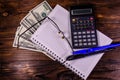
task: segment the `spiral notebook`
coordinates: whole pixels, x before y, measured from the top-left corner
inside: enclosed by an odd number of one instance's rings
[[[68,61],[66,61],[66,58],[73,53],[72,52],[72,51],[70,47],[66,41],[65,39],[61,38],[63,36],[59,34],[58,31],[55,26],[51,21],[48,20],[50,19],[46,19],[43,23],[32,36],[31,39],[32,41],[41,47],[48,52],[49,55],[53,57],[53,58],[61,63],[74,72],[78,75],[85,80],[86,80],[89,75],[102,56],[104,53],[99,54],[87,57],[74,60]],[[62,31],[66,37],[67,38],[68,38],[70,42],[71,38],[70,40],[69,19],[69,12],[65,9],[59,5],[56,5],[56,6],[53,10],[48,16],[50,18],[57,24]],[[99,31],[97,31],[98,37],[98,41],[100,46],[109,44],[113,41],[112,40],[103,34]]]

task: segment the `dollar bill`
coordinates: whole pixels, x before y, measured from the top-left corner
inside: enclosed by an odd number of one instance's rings
[[[19,43],[19,48],[24,49],[35,51],[44,53],[46,55],[52,59],[55,60],[53,57],[53,56],[47,54],[47,52],[45,52],[45,50],[41,48],[37,45],[21,37],[20,36]],[[24,28],[20,26],[20,27],[17,28],[17,30],[13,44],[13,47],[17,47],[18,45],[18,40],[19,34],[22,30]]]
[[[22,29],[20,33],[18,34],[21,34],[28,29],[29,29],[28,31],[26,32],[21,36],[19,35],[21,37],[29,41],[30,41],[30,38],[32,34],[36,31],[39,26],[40,26],[41,22],[39,24],[38,21],[39,21],[46,17],[51,11],[52,9],[48,3],[46,2],[48,1],[44,1],[41,3],[33,9],[30,11],[30,13],[23,18],[20,23],[22,25]],[[36,14],[40,16],[38,18],[36,15]],[[43,15],[44,13],[44,17]],[[30,29],[28,28],[32,28]]]
[[[19,48],[30,50],[35,51],[41,52],[45,54],[54,60],[52,56],[47,54],[44,50],[44,49],[41,48],[35,44],[30,40],[31,36],[37,29],[41,24],[42,22],[41,20],[45,18],[52,10],[52,9],[48,3],[46,2],[48,1],[44,1],[30,11],[21,21],[20,24],[21,26],[18,27],[16,33],[15,38],[13,43],[13,47],[18,47],[19,45]],[[29,31],[26,31],[27,30]]]
[[[52,9],[48,3],[46,2],[48,1],[43,1],[43,2],[30,11],[30,13],[23,18],[20,23],[20,24],[24,26],[21,31],[21,35],[25,30],[29,29],[29,31],[28,31],[21,36],[19,37],[21,37],[29,41],[30,41],[30,38],[31,36],[37,29],[41,24],[41,22],[38,23],[38,21],[42,20],[44,18],[50,13]],[[28,28],[32,27],[31,28],[31,29]]]
[[[24,27],[22,26],[19,27],[19,30],[18,29],[15,36],[15,38],[13,43],[13,47],[17,47],[19,45],[19,46],[23,46],[25,42],[26,43],[26,41],[29,42],[30,44],[32,44],[32,42],[28,41],[26,38],[24,38],[24,36],[21,37],[18,36],[21,34],[22,31],[26,30],[26,29],[24,29]],[[27,35],[29,37],[29,35],[28,34],[24,34]],[[18,42],[18,41],[20,41]],[[18,40],[19,39],[19,40]],[[19,44],[18,44],[19,43]],[[29,46],[29,45],[28,45]],[[31,46],[32,46],[32,45]]]
[[[40,23],[38,23],[38,22],[32,14],[33,13],[29,13],[25,18],[26,19],[22,20],[23,21],[19,23],[22,25],[27,29],[29,29],[29,31],[33,34],[37,29],[40,25]],[[31,29],[28,28],[32,27],[31,28]]]
[[[46,17],[52,10],[51,6],[46,2],[48,1],[43,1],[43,2],[31,10],[30,12],[33,14],[37,21],[39,21]]]
[[[29,41],[22,37],[19,38],[21,39],[18,40],[20,32],[22,32],[20,31],[24,28],[21,26],[17,28],[17,30],[13,44],[13,47],[17,47],[18,46],[18,42],[19,41],[19,47],[25,48],[29,48],[27,49],[31,48],[32,49],[36,49],[35,44]]]
[[[35,32],[40,25],[42,23],[38,23],[37,17],[36,17],[32,14],[37,13],[41,16],[42,13],[43,15],[43,13],[47,15],[51,12],[52,8],[50,6],[47,2],[48,1],[43,1],[43,2],[30,11],[30,13],[23,18],[20,23],[22,27],[21,31],[19,33],[20,35],[17,35],[21,37],[19,38],[23,38],[22,41],[24,39],[30,41],[30,39],[31,35]],[[30,29],[22,35],[21,36],[22,33],[27,30],[28,29]],[[46,17],[47,16],[43,16],[40,20]],[[31,29],[28,28],[32,27]],[[34,13],[31,13],[32,12]]]
[[[43,22],[39,22],[46,17],[52,10],[51,6],[46,2],[48,1],[43,1],[43,2],[31,10],[29,14],[23,18],[23,20],[19,23],[22,25],[27,29],[29,29],[29,33],[30,32],[32,33],[29,35],[24,34],[21,36],[24,36],[24,39],[26,35],[26,39],[30,40],[31,35],[34,33],[41,24]],[[30,29],[28,28],[33,27]],[[27,37],[28,35],[29,37],[30,38]]]
[[[19,25],[16,30],[15,37],[13,43],[13,47],[17,47],[16,43],[17,41],[18,34],[20,30],[21,27]]]

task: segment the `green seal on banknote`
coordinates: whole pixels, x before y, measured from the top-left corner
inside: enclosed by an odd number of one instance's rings
[[[46,17],[46,13],[44,11],[42,14],[42,17]]]

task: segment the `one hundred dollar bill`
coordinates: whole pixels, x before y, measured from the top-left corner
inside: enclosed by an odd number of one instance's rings
[[[43,2],[31,10],[30,12],[33,14],[37,21],[39,21],[46,17],[52,10],[51,6],[46,2],[48,1],[43,1]]]
[[[20,37],[18,36],[22,33],[20,32],[25,30],[23,26],[19,26],[21,27],[18,27],[18,29],[16,33],[15,38],[13,43],[13,47],[17,47],[19,44],[19,46],[23,46],[24,44],[22,43],[29,42],[29,44],[32,44],[33,43],[29,41],[25,38],[23,37],[25,36]],[[29,37],[29,34],[24,34],[28,37]],[[34,45],[30,45],[31,46],[32,46]],[[28,44],[28,48],[29,46]],[[19,39],[19,40],[18,41],[18,39]]]
[[[21,27],[19,26],[18,26],[16,31],[15,36],[13,43],[13,47],[17,47],[16,42],[17,44],[17,40],[18,34],[19,32]]]
[[[33,34],[37,29],[40,26],[40,23],[38,23],[38,21],[35,19],[35,17],[30,13],[24,18],[24,20],[22,20],[22,22],[19,23],[24,26],[26,29],[29,29],[30,32]],[[31,28],[30,27],[31,27]],[[30,29],[29,28],[30,28]]]
[[[46,2],[48,1],[43,1],[43,2],[39,4],[39,5],[32,9],[28,15],[24,17],[22,21],[19,23],[22,25],[27,29],[29,29],[29,32],[32,33],[29,35],[29,39],[28,37],[26,37],[29,41],[31,36],[33,34],[41,24],[43,22],[41,20],[45,18],[52,10],[51,6]],[[25,36],[28,36],[24,34],[21,36],[24,36],[25,39]],[[32,28],[30,29],[28,28]],[[27,31],[26,33],[28,33]]]
[[[46,51],[37,45],[33,43],[32,42],[25,39],[21,37],[19,38],[21,39],[18,40],[19,34],[23,28],[22,26],[21,26],[17,28],[17,30],[13,44],[13,47],[18,47],[18,41],[19,41],[19,48],[24,49],[25,49],[33,51],[42,52],[43,53],[52,59],[55,60],[53,57],[53,56],[47,54],[47,52],[44,52]]]
[[[18,28],[16,32],[15,38],[13,43],[13,47],[18,47],[19,45],[19,48],[30,50],[35,51],[42,52],[54,60],[52,56],[47,54],[44,50],[35,44],[30,40],[31,35],[34,33],[41,24],[43,22],[39,22],[46,17],[52,10],[51,6],[46,2],[48,1],[44,1],[30,11],[21,21],[20,24],[22,26],[18,27]],[[30,29],[27,31],[25,30]]]
[[[47,16],[42,16],[42,15],[42,14],[46,14],[47,15],[51,12],[52,8],[50,6],[47,2],[48,1],[44,1],[41,3],[40,4],[30,11],[30,13],[23,18],[20,23],[21,25],[21,29],[19,33],[18,32],[19,36],[18,34],[19,37],[24,39],[30,41],[30,39],[31,35],[35,32],[40,25],[42,23],[38,23],[38,18],[41,20],[46,17]],[[36,13],[41,16],[43,17],[41,17],[41,19],[39,17],[35,17],[34,14],[36,15]],[[26,31],[28,29],[30,30]],[[32,28],[30,29],[28,28]],[[31,13],[32,12],[34,13]],[[22,34],[23,33],[25,34]]]

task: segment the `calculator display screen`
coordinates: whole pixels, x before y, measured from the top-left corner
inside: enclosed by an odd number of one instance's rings
[[[74,9],[76,10],[72,10],[71,13],[73,15],[80,15],[87,14],[91,14],[92,13],[92,9]]]

